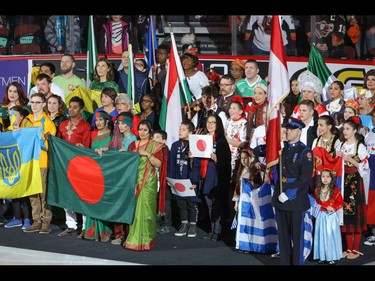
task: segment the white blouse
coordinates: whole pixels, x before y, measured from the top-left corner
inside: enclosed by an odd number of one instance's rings
[[[360,159],[361,162],[359,162],[358,170],[359,172],[361,177],[363,177],[369,170],[369,164],[368,162],[369,154],[364,144],[360,143],[358,147],[358,155]],[[355,153],[355,144],[347,144],[346,142],[342,145],[341,146],[342,142],[339,142],[341,143],[337,146],[336,151],[341,151],[346,155],[350,154],[354,155]]]

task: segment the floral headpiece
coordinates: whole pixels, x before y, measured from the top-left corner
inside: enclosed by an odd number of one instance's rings
[[[240,103],[242,107],[242,111],[243,110],[245,109],[243,101],[241,97],[237,95],[234,95],[232,99],[232,102],[236,101]]]
[[[359,92],[358,95],[359,96],[364,97],[368,99],[373,97],[373,95],[371,91],[367,89],[362,88]]]

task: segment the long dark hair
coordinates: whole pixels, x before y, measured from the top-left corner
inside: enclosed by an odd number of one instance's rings
[[[323,169],[325,170],[322,170],[319,176],[317,187],[318,189],[317,195],[319,199],[322,193],[323,187],[324,189],[324,184],[322,183],[321,176],[323,172],[328,172],[330,175],[331,179],[332,179],[330,184],[329,185],[329,197],[327,198],[331,199],[333,196],[335,185],[335,177],[332,171],[328,169]]]
[[[210,117],[211,117],[215,118],[216,124],[215,134],[216,136],[216,140],[222,140],[226,142],[227,142],[225,135],[225,132],[222,120],[221,119],[217,114],[211,113],[209,114],[208,115],[206,121],[206,125],[203,131],[203,134],[207,134],[207,122]]]

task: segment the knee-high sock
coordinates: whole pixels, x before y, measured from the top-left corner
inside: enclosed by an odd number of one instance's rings
[[[354,241],[353,250],[359,251],[359,246],[361,238],[361,233],[354,233]]]
[[[353,233],[346,233],[345,238],[346,236],[347,248],[349,250],[353,250]]]

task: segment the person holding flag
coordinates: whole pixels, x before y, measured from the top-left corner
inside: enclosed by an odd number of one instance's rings
[[[48,150],[48,144],[47,135],[56,135],[57,128],[53,122],[44,111],[46,104],[46,96],[42,93],[36,93],[31,96],[31,101],[30,101],[32,112],[27,116],[23,120],[20,127],[33,127],[37,126],[42,128],[42,133],[40,137],[42,148],[40,158],[40,167],[42,179],[43,192],[29,196],[32,209],[32,214],[33,222],[31,226],[22,231],[26,233],[39,232],[39,234],[49,234],[51,231],[51,227],[52,213],[50,205],[47,204],[47,179],[49,163]]]
[[[272,202],[275,210],[280,250],[280,259],[281,265],[302,265],[304,261],[302,245],[304,245],[304,220],[305,214],[310,208],[310,204],[308,194],[310,182],[313,170],[313,155],[311,149],[305,145],[300,140],[301,134],[305,124],[300,120],[291,117],[289,122],[283,125],[286,129],[286,136],[287,142],[282,151],[280,162],[277,166],[281,165],[281,174],[279,175],[280,181],[276,182],[275,190],[273,195]]]

